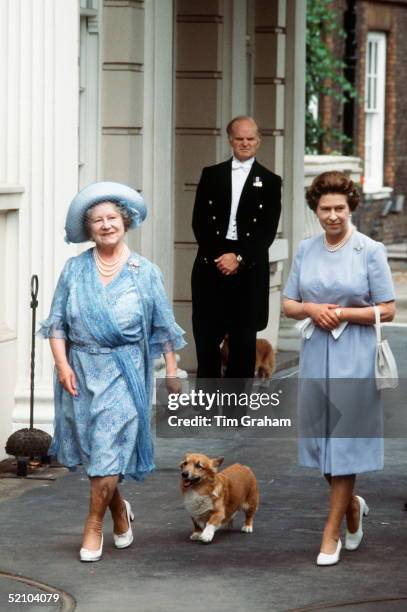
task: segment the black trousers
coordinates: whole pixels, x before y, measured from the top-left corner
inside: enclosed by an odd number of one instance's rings
[[[197,378],[221,378],[221,362],[220,345],[225,335],[229,334],[229,357],[225,376],[229,378],[242,379],[253,378],[255,369],[256,347],[256,328],[250,315],[248,306],[251,298],[247,294],[245,275],[244,271],[235,275],[226,276],[220,273],[213,264],[206,264],[197,257],[194,267],[192,277],[193,317],[193,329],[198,363]]]
[[[256,330],[238,329],[229,329],[227,326],[214,329],[213,326],[209,326],[205,325],[205,321],[194,322],[193,326],[198,365],[197,372],[197,378],[221,378],[221,356],[219,346],[227,332],[229,335],[229,356],[226,370],[225,377],[230,378],[253,378],[255,369],[256,349]]]

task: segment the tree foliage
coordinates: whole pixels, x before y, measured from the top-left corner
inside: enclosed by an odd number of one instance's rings
[[[330,126],[323,126],[320,113],[315,117],[311,109],[312,105],[320,102],[323,96],[328,96],[342,104],[352,97],[356,97],[356,91],[344,75],[345,62],[335,56],[329,41],[336,37],[345,38],[346,35],[341,25],[340,15],[333,9],[331,0],[307,0],[306,65],[306,152],[311,154],[322,153],[325,145],[336,143],[341,147],[351,141],[345,134]]]

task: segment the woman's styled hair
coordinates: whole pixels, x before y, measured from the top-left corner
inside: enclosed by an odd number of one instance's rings
[[[118,202],[107,200],[102,202],[98,202],[89,207],[86,211],[84,221],[83,221],[86,234],[89,240],[91,240],[90,216],[93,209],[97,206],[101,204],[111,204],[117,212],[119,212],[123,220],[125,232],[127,232],[131,225],[133,220],[127,209]]]
[[[329,171],[316,176],[311,185],[307,190],[306,195],[306,199],[309,207],[315,212],[321,197],[326,194],[341,194],[345,196],[350,210],[354,211],[358,205],[360,200],[360,194],[358,189],[350,178],[344,173],[337,171]]]

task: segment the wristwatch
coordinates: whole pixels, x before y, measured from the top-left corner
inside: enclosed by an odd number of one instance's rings
[[[342,319],[342,308],[336,308],[334,311],[336,315],[341,322]]]
[[[236,257],[237,261],[239,264],[242,263],[243,259],[241,255],[239,253]]]

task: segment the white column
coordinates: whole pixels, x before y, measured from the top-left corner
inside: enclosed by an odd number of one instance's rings
[[[31,333],[30,280],[32,274],[38,274],[40,283],[38,320],[47,316],[56,281],[65,260],[75,250],[65,245],[63,228],[67,207],[78,188],[78,30],[79,22],[78,3],[61,0],[36,0],[35,7],[30,0],[21,0],[20,18],[14,22],[10,37],[21,36],[19,72],[21,87],[19,100],[21,104],[19,134],[19,181],[25,188],[20,209],[18,267],[18,343],[17,376],[13,428],[17,429],[26,425],[29,418],[29,385]],[[45,342],[37,338],[35,422],[41,427],[50,430],[53,418],[52,375],[50,352]]]
[[[247,42],[247,0],[233,0],[232,29],[232,68],[231,111],[229,120],[235,116],[247,114],[249,110],[248,91],[247,58],[247,52],[246,48]]]
[[[283,218],[283,234],[289,241],[289,263],[299,243],[303,236],[305,217],[304,192],[304,141],[305,109],[305,74],[306,66],[305,62],[306,10],[306,2],[299,2],[295,0],[287,0],[286,6],[287,16],[286,73],[285,119],[284,194],[283,205],[285,212]]]
[[[226,126],[234,116],[249,114],[248,90],[247,57],[247,0],[235,0],[224,5],[223,44],[223,66],[221,99],[217,105],[221,107],[220,115],[221,137],[218,141],[217,152],[219,163],[230,156],[230,145],[226,133]]]
[[[146,0],[145,5],[144,106],[143,129],[143,193],[148,206],[148,216],[141,232],[141,253],[158,264],[164,275],[168,292],[172,297],[173,265],[173,246],[174,238],[173,221],[174,217],[173,206],[173,158],[172,154],[173,116],[172,90],[173,86],[173,0]]]
[[[286,83],[285,94],[284,151],[283,230],[283,237],[288,239],[288,255],[282,273],[282,284],[285,284],[293,257],[299,242],[304,237],[305,217],[304,181],[305,84],[306,56],[305,50],[306,20],[306,1],[286,0],[286,71],[285,75]],[[283,319],[280,325],[278,345],[281,350],[298,350],[299,345],[298,334],[294,331],[292,320]]]
[[[19,209],[21,205],[21,195],[25,188],[18,183],[18,132],[19,70],[18,72],[20,32],[16,30],[15,25],[19,18],[20,1],[0,0],[0,83],[2,91],[0,98],[0,266],[0,368],[1,384],[0,407],[0,460],[5,456],[4,449],[7,438],[12,433],[11,418],[14,405],[16,350],[17,352],[17,318],[16,314],[17,296],[17,254]]]

